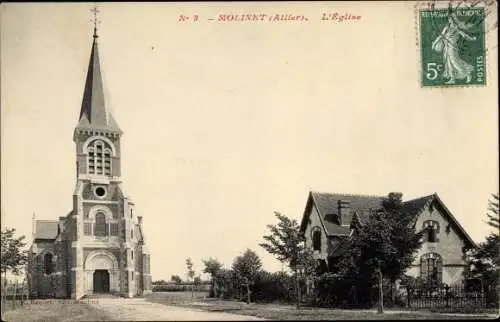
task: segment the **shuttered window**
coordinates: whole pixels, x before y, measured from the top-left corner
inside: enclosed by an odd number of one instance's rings
[[[111,148],[108,143],[100,140],[94,140],[87,146],[88,153],[87,157],[88,169],[88,174],[97,174],[101,175],[103,174],[109,176],[111,175],[111,171],[112,165],[111,160],[112,152]]]
[[[119,229],[118,224],[119,223],[111,223],[110,226],[110,235],[113,236],[118,236]]]

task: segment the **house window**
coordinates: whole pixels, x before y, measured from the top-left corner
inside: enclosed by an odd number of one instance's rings
[[[53,255],[50,253],[46,253],[44,256],[44,262],[45,274],[49,275],[52,274],[53,270],[54,270]]]
[[[94,174],[110,176],[111,174],[111,166],[112,168],[111,159],[112,151],[110,145],[105,142],[101,140],[94,140],[88,145],[87,149],[88,153],[87,157],[88,165],[88,174]]]
[[[430,253],[422,256],[421,259],[421,278],[427,282],[438,283],[442,282],[442,259],[440,255],[436,253]]]
[[[131,254],[131,258],[133,261],[134,255],[134,253],[132,249]]]
[[[437,242],[439,241],[438,237],[439,229],[440,229],[438,221],[428,220],[423,223],[423,228],[425,231],[426,242]]]
[[[131,239],[133,239],[133,230],[132,228],[130,232],[131,234]]]
[[[321,251],[321,231],[319,227],[314,227],[312,231],[312,238],[313,246],[313,250]]]
[[[95,236],[106,236],[107,234],[107,227],[106,218],[104,213],[99,212],[99,213],[96,214],[95,219],[95,223],[94,232]]]
[[[436,232],[434,228],[430,227],[429,227],[427,231],[427,241],[430,242],[436,242]]]

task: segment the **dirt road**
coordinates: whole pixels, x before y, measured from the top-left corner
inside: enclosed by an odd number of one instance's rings
[[[123,298],[99,298],[96,304],[90,304],[90,306],[103,310],[117,321],[156,321],[160,320],[165,321],[178,321],[187,320],[191,321],[214,320],[264,320],[256,317],[241,315],[219,312],[207,312],[188,308],[173,306],[168,306],[149,302],[144,299],[140,298],[127,299]]]

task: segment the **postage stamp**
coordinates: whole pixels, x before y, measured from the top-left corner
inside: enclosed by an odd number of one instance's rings
[[[419,9],[421,65],[421,87],[437,87],[460,86],[486,85],[485,15],[484,7],[452,7],[451,5],[447,8],[441,8]]]

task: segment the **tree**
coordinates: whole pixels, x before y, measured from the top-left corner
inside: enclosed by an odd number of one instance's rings
[[[215,277],[216,280],[215,285],[217,285],[218,293],[219,294],[217,294],[219,298],[225,297],[226,298],[230,298],[234,296],[234,289],[235,291],[234,283],[234,279],[235,275],[233,271],[229,269],[227,269],[221,268],[217,273]]]
[[[278,212],[275,212],[275,215],[278,220],[278,224],[274,225],[266,225],[271,234],[262,237],[266,242],[260,243],[259,246],[263,247],[266,251],[275,256],[279,261],[288,265],[295,275],[296,283],[297,308],[300,308],[300,296],[299,273],[300,268],[304,271],[304,275],[309,276],[314,272],[315,266],[315,262],[311,252],[305,245],[305,237],[301,234],[299,226],[297,222]]]
[[[5,228],[1,233],[1,271],[6,279],[6,273],[10,271],[14,274],[19,274],[24,266],[27,262],[27,252],[24,248],[26,245],[25,241],[25,236],[15,237],[15,229],[13,228],[11,229]]]
[[[189,280],[193,280],[194,283],[194,280],[195,272],[193,268],[193,264],[190,258],[188,258],[186,259],[187,275]],[[192,287],[192,300],[194,297],[194,284]]]
[[[500,260],[500,243],[499,222],[500,218],[499,207],[499,199],[498,194],[492,194],[492,199],[488,200],[487,224],[494,229],[486,238],[486,240],[478,245],[477,249],[472,251],[470,263],[472,268],[468,273],[469,277],[473,278],[478,277],[482,280],[482,284],[487,290],[491,290],[495,295],[498,287]]]
[[[416,251],[420,248],[423,232],[416,232],[415,222],[416,216],[402,212],[402,202],[400,193],[391,193],[382,201],[382,208],[372,210],[369,220],[365,223],[356,225],[354,234],[348,239],[344,250],[339,256],[334,266],[344,281],[357,287],[363,296],[375,285],[380,283],[383,275],[394,285],[397,279],[401,277],[415,259]]]
[[[488,200],[488,209],[490,213],[486,213],[488,218],[487,224],[495,229],[496,235],[498,235],[498,230],[500,227],[500,223],[499,202],[499,197],[498,192],[497,194],[493,194],[491,195],[493,200]]]
[[[199,276],[195,276],[193,280],[193,284],[196,286],[200,285],[201,283],[201,277]]]
[[[172,275],[170,279],[170,280],[176,284],[181,284],[182,282],[182,278],[181,280],[180,276],[176,275]]]
[[[241,255],[235,258],[232,265],[232,269],[236,277],[240,284],[246,286],[247,296],[247,303],[250,303],[250,285],[253,285],[257,274],[262,268],[262,264],[260,259],[256,253],[250,249],[246,249],[246,251]]]
[[[10,272],[16,275],[18,275],[21,271],[27,262],[27,250],[23,249],[26,245],[25,241],[24,243],[25,236],[15,237],[15,229],[4,228],[0,235],[1,237],[1,247],[0,274],[3,274],[4,278],[4,288],[6,287],[7,281],[7,272]],[[5,300],[5,292],[2,292],[2,302],[6,301]]]
[[[164,280],[162,278],[161,280],[153,281],[152,284],[155,285],[164,285],[168,283]]]
[[[221,269],[223,265],[216,259],[210,257],[208,260],[203,260],[205,267],[203,271],[205,273],[210,274],[211,278],[211,296],[217,297],[216,290],[215,282],[216,280],[215,278],[217,274]]]

